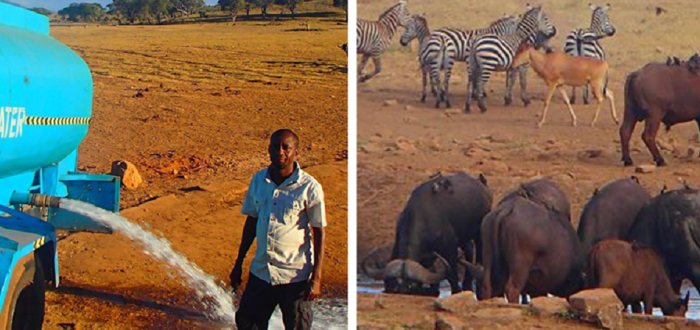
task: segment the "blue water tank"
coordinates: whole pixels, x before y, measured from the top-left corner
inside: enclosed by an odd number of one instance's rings
[[[5,204],[13,190],[23,191],[44,183],[37,181],[52,180],[44,184],[51,189],[41,188],[41,192],[56,195],[65,194],[65,188],[57,183],[57,176],[75,170],[78,146],[87,134],[92,110],[93,87],[91,74],[87,65],[75,52],[49,35],[49,17],[15,6],[0,2],[0,203]]]

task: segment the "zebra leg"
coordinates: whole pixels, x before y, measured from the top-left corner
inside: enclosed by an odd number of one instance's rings
[[[421,102],[424,103],[425,103],[427,95],[426,95],[427,75],[427,69],[425,66],[421,65],[422,81],[422,87]],[[433,87],[433,89],[433,95],[435,92]]]
[[[527,93],[527,78],[528,66],[529,65],[526,64],[522,65],[518,68],[520,80],[520,83],[521,99],[523,103],[524,107],[528,107],[531,102],[528,94]]]
[[[435,108],[439,108],[442,96],[441,84],[440,77],[440,71],[439,67],[437,63],[431,63],[430,71],[430,75],[431,83],[436,93],[435,98]]]
[[[368,61],[370,57],[369,55],[363,54],[360,62],[358,66],[358,74],[357,72],[358,78],[358,82],[361,83],[365,81],[367,79],[364,79],[363,73],[362,73],[367,64]]]
[[[582,95],[583,103],[586,105],[590,104],[589,103],[589,98],[588,100],[589,92],[589,84],[584,84],[586,85],[582,86]]]
[[[516,73],[517,75],[517,69],[512,68],[508,70],[507,69],[506,78],[506,90],[504,98],[504,105],[509,107],[512,103],[512,93],[514,85],[515,79],[517,79]]]
[[[476,91],[478,98],[477,102],[480,109],[481,113],[485,113],[487,110],[485,103],[484,96],[483,92],[486,84],[490,78],[491,72],[487,70],[483,70],[481,77],[475,81]]]
[[[371,73],[365,76],[363,81],[367,81],[375,76],[381,72],[382,67],[381,62],[381,58],[378,56],[372,56],[372,58],[374,66],[374,71]]]
[[[452,66],[450,65],[446,67],[445,72],[444,80],[443,95],[443,100],[445,103],[446,108],[450,108],[451,104],[449,100],[449,84],[451,77],[451,72]]]
[[[430,83],[431,93],[433,97],[437,97],[439,94],[437,93],[439,93],[434,81],[431,76],[432,68],[429,64],[425,64],[423,67],[425,77],[429,77],[426,79],[430,79]]]
[[[467,91],[465,107],[465,113],[471,113],[471,102],[475,97],[476,90],[474,85],[475,77],[476,76],[475,71],[477,71],[475,63],[469,63],[467,69]]]

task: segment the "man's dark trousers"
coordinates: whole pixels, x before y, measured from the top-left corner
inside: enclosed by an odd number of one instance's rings
[[[308,288],[308,281],[298,282],[273,286],[261,279],[250,273],[248,283],[241,299],[239,308],[236,314],[236,325],[239,330],[268,330],[268,322],[278,304],[282,313],[285,330],[310,330],[313,318],[312,306],[313,302],[305,300]]]

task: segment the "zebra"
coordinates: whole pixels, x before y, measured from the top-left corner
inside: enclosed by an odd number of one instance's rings
[[[420,55],[427,44],[428,39],[430,36],[430,30],[426,19],[424,15],[413,15],[406,22],[405,30],[400,39],[401,46],[408,46],[411,41],[417,38],[419,43],[419,54],[418,58],[422,75],[422,87],[421,102],[426,102],[426,93],[427,77],[429,68],[428,67]],[[433,95],[436,96],[437,92],[434,85],[431,82],[431,90]]]
[[[506,16],[491,23],[488,27],[475,30],[464,30],[453,28],[443,28],[432,32],[430,37],[425,47],[421,48],[420,60],[429,67],[431,82],[436,87],[438,95],[435,106],[438,109],[442,100],[448,108],[451,106],[449,100],[449,84],[452,68],[456,61],[466,62],[469,56],[473,39],[478,35],[487,34],[506,34],[513,33],[517,27],[520,18],[510,16]],[[442,87],[440,84],[440,70],[444,71],[444,81]],[[521,73],[521,86],[523,82]],[[510,91],[512,91],[512,83],[511,85]]]
[[[606,37],[614,35],[616,31],[608,15],[610,4],[603,6],[598,6],[590,4],[590,8],[592,12],[590,27],[574,30],[567,36],[564,49],[566,54],[573,56],[582,56],[605,60],[605,52],[599,40]],[[582,92],[582,96],[584,104],[588,104],[588,85],[584,85]],[[576,96],[576,88],[572,86],[572,94],[570,99],[570,103],[574,104]]]
[[[469,114],[472,97],[477,99],[479,107],[482,113],[487,111],[483,98],[484,87],[494,71],[501,71],[510,69],[515,56],[525,43],[530,43],[539,45],[556,34],[556,29],[549,21],[547,16],[539,6],[533,8],[528,5],[528,10],[522,17],[516,29],[515,33],[503,35],[489,34],[477,36],[473,42],[468,64],[469,76],[468,90],[472,93],[466,97],[465,112]]]
[[[358,68],[358,82],[361,83],[367,81],[381,72],[381,55],[386,50],[399,26],[404,26],[410,14],[406,6],[406,1],[402,0],[390,8],[380,15],[378,21],[357,20],[357,54],[363,54]],[[370,57],[372,58],[375,67],[373,72],[366,75],[362,73]]]

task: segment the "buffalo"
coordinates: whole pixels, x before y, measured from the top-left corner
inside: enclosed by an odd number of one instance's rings
[[[635,177],[619,179],[596,190],[584,207],[580,219],[577,232],[581,245],[583,256],[587,256],[593,245],[599,241],[607,239],[624,239],[635,220],[638,213],[651,197],[647,191],[639,184],[639,180]]]
[[[409,259],[394,259],[389,262],[382,268],[375,268],[369,265],[368,260],[374,252],[370,252],[370,256],[361,263],[362,271],[375,279],[381,279],[391,284],[389,286],[396,289],[392,292],[399,293],[417,293],[424,292],[430,295],[435,294],[431,291],[423,291],[423,284],[436,285],[445,279],[449,266],[446,260],[440,256],[436,254],[437,259],[431,270],[427,269],[417,262]]]
[[[644,246],[653,248],[658,251],[666,262],[673,286],[676,292],[679,291],[682,279],[688,278],[696,288],[700,288],[700,240],[696,239],[700,236],[700,191],[689,187],[669,191],[665,191],[648,202],[639,213],[625,240]]]
[[[624,305],[632,305],[634,310],[638,308],[639,301],[644,303],[644,310],[645,314],[651,314],[654,306],[660,307],[665,315],[684,316],[688,306],[689,292],[684,300],[673,290],[662,259],[653,249],[641,247],[621,240],[605,240],[596,244],[592,249],[589,260],[589,267],[590,272],[589,285],[593,287],[612,288]]]
[[[499,201],[499,205],[504,203],[513,198],[520,197],[524,197],[543,206],[549,210],[554,212],[563,221],[570,222],[571,216],[571,205],[569,199],[560,187],[549,178],[540,178],[522,184],[516,189],[509,192]]]
[[[656,135],[662,122],[669,129],[676,124],[695,120],[700,125],[700,71],[700,57],[696,54],[686,62],[675,65],[669,65],[661,63],[651,63],[628,75],[625,86],[625,102],[624,119],[619,131],[622,149],[622,159],[626,167],[633,164],[629,149],[629,142],[637,122],[646,121],[642,139],[651,153],[656,164],[663,167],[666,163],[656,146]]]
[[[480,263],[479,235],[482,219],[490,211],[493,198],[485,177],[474,178],[463,172],[449,176],[438,175],[414,189],[398,220],[394,245],[390,260],[412,260],[425,268],[433,266],[437,254],[445,258],[447,265],[446,279],[450,282],[452,293],[461,292],[458,270],[460,250],[465,251],[468,259],[473,254],[472,243],[476,241],[476,259]],[[429,283],[429,279],[413,278],[400,281],[390,277],[384,277],[385,292],[407,292],[402,283],[415,282]],[[472,281],[471,272],[464,275],[463,287],[471,288]],[[385,271],[381,269],[372,269],[368,275],[375,277]],[[437,293],[437,284],[433,288]]]
[[[581,268],[580,246],[576,233],[569,221],[565,221],[570,212],[568,199],[552,180],[542,179],[521,186],[517,191],[506,195],[496,208],[484,218],[481,233],[483,245],[483,272],[481,276],[481,289],[478,295],[485,299],[505,294],[510,302],[517,302],[520,295],[542,296],[550,293],[562,296],[568,296],[580,288],[583,283]],[[536,195],[537,191],[543,192],[543,195]]]

